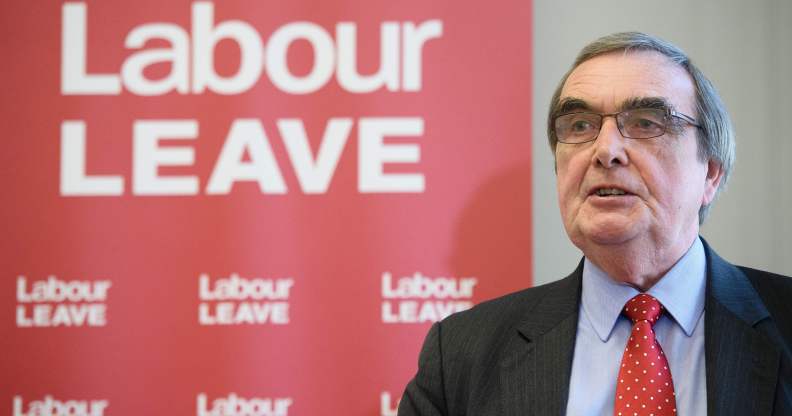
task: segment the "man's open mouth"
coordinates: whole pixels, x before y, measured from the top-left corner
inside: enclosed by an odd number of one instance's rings
[[[597,188],[592,194],[603,197],[614,196],[619,196],[628,195],[629,193],[621,189],[617,188]]]

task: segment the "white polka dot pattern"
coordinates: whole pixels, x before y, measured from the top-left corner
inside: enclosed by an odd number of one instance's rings
[[[663,307],[657,299],[648,294],[639,294],[625,304],[624,314],[633,321],[633,327],[622,358],[617,383],[614,412],[614,416],[673,416],[677,415],[673,382],[667,360],[660,346],[657,342],[652,326],[659,320],[663,312]]]

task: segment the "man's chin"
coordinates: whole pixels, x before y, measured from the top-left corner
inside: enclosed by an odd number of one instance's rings
[[[592,243],[599,245],[617,245],[624,244],[634,239],[639,233],[637,225],[630,221],[607,221],[593,224],[584,225],[581,229],[581,233],[584,239]]]

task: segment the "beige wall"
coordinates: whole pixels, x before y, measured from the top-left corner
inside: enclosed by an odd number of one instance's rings
[[[732,117],[737,134],[737,159],[734,172],[728,187],[714,207],[702,233],[722,257],[735,263],[792,276],[792,120],[792,24],[792,2],[785,0],[744,1],[740,0],[672,1],[641,1],[535,0],[534,7],[533,153],[534,179],[534,278],[537,285],[563,277],[573,269],[582,254],[568,241],[561,224],[556,197],[552,155],[546,143],[545,122],[547,107],[554,88],[582,46],[600,36],[614,32],[630,30],[644,31],[671,41],[685,50],[717,87]]]

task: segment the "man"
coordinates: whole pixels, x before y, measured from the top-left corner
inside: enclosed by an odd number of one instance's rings
[[[664,41],[641,33],[618,33],[597,40],[583,49],[553,96],[548,119],[549,140],[556,159],[559,206],[566,232],[585,257],[576,270],[565,279],[486,302],[432,326],[420,356],[418,373],[408,385],[399,406],[400,416],[417,415],[792,415],[792,279],[726,263],[698,235],[700,223],[730,173],[734,156],[734,140],[729,118],[713,87],[680,49]]]

